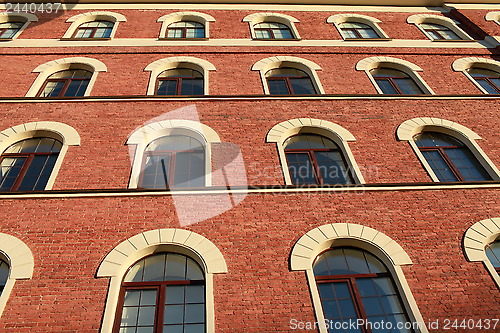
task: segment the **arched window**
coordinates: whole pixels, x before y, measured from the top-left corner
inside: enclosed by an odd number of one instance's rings
[[[76,30],[72,38],[82,38],[82,39],[86,38],[99,39],[99,38],[106,39],[110,38],[114,26],[114,22],[107,21],[101,20],[93,21],[81,24]]]
[[[185,21],[175,22],[168,25],[167,30],[167,38],[183,38],[188,39],[205,38],[205,28],[203,24],[197,22]]]
[[[71,97],[84,96],[92,76],[92,72],[81,69],[72,69],[68,70],[60,71],[49,76],[40,90],[37,97]]]
[[[343,38],[346,39],[367,39],[380,38],[376,31],[370,26],[366,24],[362,23],[354,22],[345,22],[338,24],[339,29]]]
[[[44,190],[55,164],[62,146],[60,141],[50,138],[32,138],[15,143],[6,149],[1,156],[0,169],[0,191],[21,191]]]
[[[12,39],[16,34],[20,32],[21,28],[23,27],[25,23],[23,22],[7,22],[3,23],[0,23],[0,39]]]
[[[269,93],[277,95],[298,94],[317,94],[317,93],[309,75],[305,72],[299,69],[288,67],[283,67],[281,68],[271,69],[265,74],[269,89]]]
[[[0,260],[0,295],[1,295],[4,289],[7,282],[9,276],[9,272],[10,268],[7,262],[1,259]]]
[[[203,75],[197,70],[186,68],[176,68],[163,71],[157,76],[156,89],[156,95],[204,95],[204,88]]]
[[[290,137],[285,141],[284,148],[291,179],[294,185],[311,184],[352,184],[353,180],[341,150],[334,142],[323,136],[312,134],[303,134]]]
[[[275,22],[262,22],[254,25],[254,30],[256,39],[293,39],[294,37],[292,33],[290,28],[286,25],[281,23]]]
[[[380,67],[371,70],[370,73],[383,94],[425,94],[422,90],[410,76],[404,72],[400,70],[390,68]]]
[[[246,16],[243,20],[243,22],[248,22],[252,39],[270,40],[283,39],[300,39],[299,33],[294,24],[300,21],[291,16],[279,13],[273,13],[268,12],[264,13],[254,13]]]
[[[500,94],[500,73],[492,70],[478,67],[472,67],[466,70],[469,75],[489,94]]]
[[[122,282],[119,299],[119,307],[117,311],[117,318],[113,332],[119,333],[138,332],[206,332],[205,293],[205,276],[204,272],[198,263],[189,257],[181,254],[168,252],[166,253],[157,253],[140,260],[129,269]]]
[[[315,261],[313,268],[325,319],[334,322],[355,322],[359,319],[374,323],[384,322],[393,324],[392,332],[415,332],[410,329],[396,329],[398,323],[408,323],[409,319],[398,291],[386,266],[377,258],[368,252],[357,248],[342,247],[329,249],[318,256]],[[367,327],[359,328],[354,332],[372,332]]]
[[[433,23],[423,23],[419,26],[431,36],[433,40],[460,40],[463,39],[459,37],[454,31],[449,28],[445,26]]]
[[[139,187],[146,188],[156,188],[163,189],[175,187],[201,187],[205,186],[205,148],[203,144],[193,137],[182,135],[170,135],[172,136],[161,137],[148,144],[145,150],[142,171],[139,180]]]
[[[486,246],[485,250],[487,257],[493,266],[495,268],[496,272],[500,274],[500,239],[497,239],[497,240],[487,246]]]
[[[492,180],[492,178],[468,148],[462,142],[457,139],[445,134],[436,132],[424,132],[414,136],[414,141],[429,165],[439,180],[444,182],[459,181],[477,181]]]

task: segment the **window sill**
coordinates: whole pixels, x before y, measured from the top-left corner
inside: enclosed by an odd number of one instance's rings
[[[346,41],[353,41],[357,42],[358,41],[391,41],[394,39],[390,38],[347,38],[343,40]]]
[[[275,39],[269,38],[254,38],[251,40],[262,41],[299,41],[303,40],[299,38],[283,39],[279,39],[273,38]]]
[[[433,39],[430,41],[435,42],[478,42],[478,40],[469,39],[463,40],[465,39]]]
[[[0,42],[6,42],[11,41],[14,39],[12,38],[0,38]]]
[[[71,37],[73,38],[62,38],[59,40],[64,41],[107,41],[112,39],[110,38],[75,38]]]
[[[209,40],[209,38],[174,38],[165,37],[161,37],[157,39],[161,41],[167,41],[165,40],[172,41],[176,40],[180,41],[184,41],[182,40],[189,41],[200,41]]]

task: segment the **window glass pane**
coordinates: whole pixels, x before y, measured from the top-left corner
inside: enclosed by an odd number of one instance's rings
[[[306,184],[315,184],[317,183],[314,170],[310,161],[309,155],[305,153],[297,153],[287,152],[286,155],[288,167],[291,179],[293,184],[297,185]]]
[[[139,308],[138,321],[138,325],[143,326],[152,326],[154,325],[155,311],[155,307],[148,306],[146,307],[141,307]]]
[[[267,80],[270,94],[277,95],[285,95],[290,94],[285,80],[278,80],[275,79],[271,80]]]
[[[182,255],[175,254],[169,253],[167,256],[166,275],[165,280],[186,280],[186,257]]]
[[[496,268],[500,267],[500,241],[495,241],[486,247],[485,251],[488,258],[494,267]]]
[[[89,80],[71,80],[65,93],[64,94],[65,97],[71,97],[84,96],[86,90],[89,83]]]
[[[439,181],[446,182],[458,181],[458,179],[453,173],[450,168],[442,157],[438,151],[422,151],[422,153],[429,165],[436,175],[438,177]]]
[[[342,37],[345,39],[357,39],[358,37],[354,30],[350,29],[342,29],[341,32]]]
[[[124,307],[122,311],[121,324],[122,328],[124,326],[133,326],[137,325],[138,317],[137,319],[139,307]]]
[[[187,260],[187,274],[186,278],[190,280],[202,280],[204,279],[204,275],[202,270],[200,266],[193,260],[189,258]]]
[[[203,79],[197,78],[193,79],[183,79],[182,82],[180,95],[203,95]]]
[[[478,181],[493,180],[472,153],[465,147],[462,148],[450,149],[444,149],[445,153],[447,154],[451,161],[457,169],[460,174],[465,181]]]
[[[25,23],[17,22],[7,22],[3,23],[0,23],[0,39],[10,39],[14,37],[15,35],[20,29],[24,24]]]
[[[168,286],[166,289],[166,303],[167,305],[180,304],[184,304],[185,302],[185,290],[186,286]]]
[[[373,29],[369,28],[364,28],[366,29],[357,29],[362,38],[379,38],[379,37],[375,32]]]
[[[205,176],[204,172],[205,168],[204,161],[204,153],[184,152],[176,153],[176,159],[174,181],[174,187],[203,187],[205,184]]]
[[[203,285],[191,285],[186,287],[186,303],[204,303],[205,301],[205,289]]]
[[[342,158],[341,153],[337,151],[338,152],[315,152],[315,156],[318,163],[319,172],[321,173],[324,184],[350,184],[351,182],[349,173],[347,168]]]
[[[398,92],[390,82],[389,80],[385,79],[375,79],[376,82],[379,87],[382,91],[383,94],[398,94]]]
[[[310,78],[306,77],[308,78],[291,78],[290,80],[294,94],[315,94],[316,92]]]
[[[153,255],[155,256],[150,256],[145,259],[144,274],[143,281],[160,281],[164,280],[165,256],[166,255]]]
[[[397,85],[400,90],[402,94],[423,94],[423,92],[417,84],[410,78],[407,78],[403,79],[394,79],[395,84]]]
[[[188,323],[203,323],[205,320],[205,308],[204,304],[186,304],[185,322]]]
[[[184,321],[184,305],[167,305],[165,306],[164,315],[164,323],[167,324],[182,324]]]
[[[488,81],[483,79],[475,79],[478,84],[490,94],[498,94],[500,90],[499,87],[500,80],[496,79],[497,80],[492,80]]]
[[[342,250],[344,251],[344,255],[346,259],[350,274],[365,274],[370,273],[369,268],[368,270],[368,265],[365,259],[364,254],[362,251],[355,249],[348,249],[350,248]]]
[[[50,81],[48,82],[47,82],[43,90],[40,95],[40,97],[58,97],[66,82],[62,81]]]

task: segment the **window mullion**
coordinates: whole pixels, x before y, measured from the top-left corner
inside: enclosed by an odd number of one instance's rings
[[[313,171],[315,172],[315,176],[316,180],[319,185],[324,185],[324,181],[319,169],[319,165],[315,156],[315,151],[313,150],[308,150],[308,154],[312,165]]]
[[[26,159],[11,189],[12,191],[16,191],[19,187],[34,157],[34,154],[26,154]]]
[[[388,78],[388,80],[393,87],[397,92],[398,94],[402,94],[402,93],[398,86],[393,78]]]
[[[155,320],[156,333],[162,333],[163,331],[163,327],[164,311],[166,300],[166,284],[161,284],[157,289],[158,293],[157,298],[157,304]]]
[[[446,152],[445,152],[443,147],[438,147],[438,151],[441,156],[452,172],[459,181],[464,181],[464,180],[461,174],[454,164],[452,160],[449,157]],[[454,149],[458,149],[458,147],[454,147]]]
[[[368,319],[362,300],[359,289],[356,282],[356,278],[354,277],[349,277],[349,282],[355,303],[359,318],[364,320],[366,322]],[[362,329],[364,333],[372,333],[371,329],[365,325],[364,326],[363,324]]]

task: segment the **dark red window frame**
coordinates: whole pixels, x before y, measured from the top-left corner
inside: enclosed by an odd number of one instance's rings
[[[154,329],[154,333],[163,333],[164,304],[165,306],[166,290],[167,286],[182,285],[205,285],[205,280],[177,280],[175,281],[159,281],[137,282],[122,282],[122,286],[119,294],[117,311],[114,323],[113,333],[119,333],[120,328],[122,313],[124,306],[124,299],[126,291],[131,290],[155,290],[157,291],[155,319]]]
[[[0,40],[4,39],[9,40],[15,36],[17,34],[18,34],[21,29],[25,23],[24,22],[14,21],[10,21],[6,22],[1,22],[4,23],[15,23],[19,25],[16,29],[15,33],[13,34],[11,38],[0,38]],[[13,29],[11,28],[0,28],[0,36],[3,34],[8,30]]]
[[[177,21],[179,22],[175,22],[168,24],[171,25],[176,23],[185,22],[190,22],[199,24],[203,27],[167,27],[166,36],[166,38],[171,39],[202,39],[206,38],[206,36],[205,25],[201,23],[194,21]],[[187,37],[187,32],[188,30],[201,31],[203,31],[203,36],[205,37]],[[170,31],[181,31],[181,36],[179,37],[168,37],[168,32]]]
[[[11,191],[17,191],[24,178],[24,177],[30,166],[35,156],[58,156],[60,152],[49,152],[45,153],[5,153],[0,156],[0,163],[6,158],[26,158],[17,177],[10,190]]]
[[[344,39],[371,39],[367,37],[363,37],[358,30],[359,29],[367,30],[371,30],[374,34],[375,35],[379,36],[374,38],[380,38],[377,31],[372,27],[371,26],[364,23],[354,22],[343,22],[346,23],[355,23],[362,24],[366,26],[366,28],[344,28],[341,26],[340,25],[340,30],[343,31],[349,31],[354,33],[357,37],[358,38],[351,38],[353,37],[347,38]]]
[[[270,34],[271,38],[255,38],[258,39],[267,39],[265,40],[272,39],[282,40],[285,39],[286,41],[286,38],[276,38],[276,37],[273,30],[288,31],[288,32],[292,37],[289,39],[295,39],[291,29],[286,25],[282,23],[276,22],[260,22],[263,23],[276,23],[281,25],[284,27],[276,28],[263,28],[255,27],[254,25],[254,31],[266,31]]]
[[[384,81],[389,82],[389,83],[394,89],[397,93],[398,94],[402,95],[406,94],[399,88],[397,81],[400,80],[411,80],[419,90],[419,93],[415,93],[418,94],[424,94],[423,90],[418,85],[412,77],[402,71],[395,69],[390,68],[388,69],[403,73],[401,77],[397,77],[385,76],[377,74],[376,75],[372,75],[377,83],[377,85],[379,81]]]
[[[476,81],[484,81],[493,89],[499,94],[500,94],[500,86],[498,86],[494,81],[493,83],[492,79],[496,79],[500,80],[500,73],[498,73],[492,70],[487,69],[487,70],[498,74],[498,76],[477,76],[473,74],[470,74],[472,78]],[[480,69],[482,68],[477,68]]]
[[[433,33],[438,36],[440,40],[462,40],[458,34],[453,30],[443,25],[434,23],[423,23],[426,24],[431,24],[439,27],[434,28],[430,28],[422,27],[423,30],[431,34]],[[447,37],[440,32],[442,31],[449,31],[458,37],[458,39],[454,39],[446,38]],[[434,40],[435,39],[435,35],[431,35],[432,36]]]
[[[168,150],[156,151],[145,151],[144,153],[140,176],[139,175],[138,187],[143,188],[142,186],[144,177],[144,173],[146,162],[148,157],[159,156],[170,156],[169,160],[169,164],[166,168],[168,173],[167,175],[163,175],[163,177],[166,177],[165,182],[166,188],[164,189],[169,189],[174,187],[175,182],[176,162],[176,155],[179,153],[185,154],[186,153],[201,153],[201,150],[191,149],[189,150],[181,150],[183,151],[176,150],[166,151]],[[205,154],[206,147],[203,147],[203,154]],[[205,168],[205,166],[202,167]]]
[[[424,152],[427,151],[433,151],[437,152],[449,168],[455,177],[460,181],[466,181],[451,159],[446,152],[445,149],[467,149],[471,153],[467,146],[462,143],[462,146],[453,145],[447,146],[440,146],[422,147],[417,145],[420,151]],[[484,169],[480,162],[476,159],[478,166]],[[451,136],[450,137],[457,141],[459,140]],[[419,135],[427,132],[421,133],[416,135]]]
[[[83,38],[83,39],[88,38],[95,38],[94,36],[99,29],[105,29],[103,30],[111,29],[111,32],[114,27],[115,22],[104,20],[99,20],[95,21],[92,21],[83,23],[79,26],[78,26],[73,35],[73,38],[80,38],[76,36],[80,30],[92,30],[92,32],[90,36],[88,37]],[[113,27],[82,27],[82,25],[89,23],[91,23],[92,22],[104,22],[113,23]],[[100,37],[97,39],[110,39],[110,37]]]
[[[90,82],[91,77],[85,78],[60,78],[50,79],[50,75],[45,81],[41,88],[40,89],[37,94],[37,97],[41,97],[41,96],[47,85],[51,82],[65,82],[63,88],[62,88],[57,96],[49,96],[52,97],[76,97],[74,96],[65,96],[65,94],[68,88],[72,82],[77,81],[85,81]],[[52,73],[51,76],[57,73],[56,71],[56,73]],[[85,89],[88,89],[88,85],[87,88]]]
[[[285,157],[287,153],[298,153],[307,154],[310,162],[313,169],[315,178],[316,180],[316,184],[325,185],[323,178],[320,171],[320,166],[315,156],[315,152],[339,152],[342,158],[344,164],[348,169],[348,165],[343,153],[340,148],[336,149],[327,149],[329,148],[321,149],[285,149]],[[348,175],[349,182],[353,184],[353,179],[351,174],[349,170]],[[287,162],[288,165],[288,159]]]
[[[312,79],[311,78],[307,73],[301,70],[295,68],[289,67],[283,67],[281,68],[274,68],[277,69],[286,69],[288,68],[304,72],[304,75],[300,76],[270,76],[266,77],[267,82],[268,81],[280,81],[285,82],[285,84],[287,88],[288,95],[292,95],[296,94],[293,89],[293,86],[291,80],[298,79],[308,79],[311,84],[313,90],[316,95],[318,93]]]

